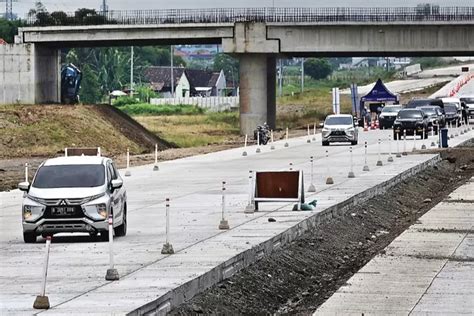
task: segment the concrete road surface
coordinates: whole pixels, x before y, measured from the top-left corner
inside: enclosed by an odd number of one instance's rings
[[[313,314],[316,315],[474,315],[474,177],[470,182],[454,191],[450,197],[436,206],[424,215],[413,225],[388,246],[385,254],[379,255],[370,261]]]
[[[46,292],[53,308],[40,314],[125,314],[151,302],[151,307],[164,311],[208,286],[228,276],[269,250],[277,248],[288,239],[287,231],[301,232],[316,215],[357,195],[362,199],[375,192],[368,189],[389,185],[398,179],[400,173],[412,172],[416,166],[433,161],[434,155],[417,154],[396,158],[394,163],[387,163],[389,148],[388,138],[392,131],[372,131],[366,132],[360,131],[360,144],[354,148],[354,165],[355,179],[347,179],[350,170],[349,145],[321,146],[320,134],[316,136],[317,140],[308,144],[306,137],[291,139],[289,148],[283,147],[284,141],[276,141],[276,150],[272,151],[266,145],[258,155],[255,146],[247,147],[248,157],[242,157],[242,148],[161,163],[159,172],[153,172],[150,165],[131,168],[132,176],[124,180],[128,191],[129,229],[126,237],[114,239],[115,263],[121,277],[120,281],[110,282],[104,280],[108,264],[108,243],[94,241],[84,235],[58,235],[53,238]],[[21,224],[21,207],[22,193],[16,191],[0,193],[0,314],[22,314],[29,315],[40,312],[32,309],[34,298],[39,295],[44,248],[44,239],[35,244],[23,244]],[[318,191],[314,194],[306,193],[307,200],[318,199],[318,205],[315,211],[298,212],[292,211],[293,204],[263,204],[261,211],[254,214],[245,214],[244,209],[248,200],[248,170],[286,170],[292,162],[294,168],[305,172],[305,189],[311,184],[309,156],[316,156],[314,183]],[[171,198],[171,241],[177,254],[169,256],[160,253],[165,237],[164,198]],[[226,217],[231,227],[230,231],[219,231],[218,226],[221,216],[221,181],[227,181]],[[367,162],[372,171],[362,172],[365,161],[363,145],[364,141],[369,142]],[[455,144],[474,136],[474,131],[451,140]],[[325,185],[327,176],[334,177],[335,185]],[[415,143],[411,138],[406,145],[407,151],[411,151]],[[382,139],[381,156],[378,155],[377,139]],[[377,168],[376,163],[380,158],[384,165]],[[429,147],[436,137],[424,142]],[[273,217],[277,222],[269,222],[267,217]],[[419,139],[416,143],[418,150],[422,144]],[[392,152],[397,147],[392,144]]]

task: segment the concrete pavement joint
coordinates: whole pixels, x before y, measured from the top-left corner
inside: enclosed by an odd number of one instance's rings
[[[414,310],[420,302],[422,298],[426,295],[428,291],[431,287],[435,279],[436,279],[446,266],[447,264],[450,260],[446,259],[446,260],[442,266],[437,272],[436,274],[432,279],[430,283],[423,293],[418,299],[416,303],[411,309],[408,315],[410,315],[412,314]],[[469,234],[465,234],[465,235],[461,241],[459,243],[450,256],[450,258],[454,257],[454,255],[460,246],[464,241],[468,235]]]

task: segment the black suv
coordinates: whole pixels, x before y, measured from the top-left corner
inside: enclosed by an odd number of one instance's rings
[[[424,112],[424,114],[428,115],[428,126],[431,132],[432,129],[437,135],[439,127],[440,128],[444,128],[446,124],[444,111],[438,106],[424,106],[417,108]]]
[[[458,127],[460,126],[461,121],[461,117],[460,112],[455,104],[446,104],[444,109],[446,118],[446,123],[450,123],[455,126]]]
[[[393,135],[394,139],[397,139],[397,132],[401,138],[405,130],[407,135],[420,136],[425,139],[428,138],[428,115],[419,109],[403,109],[399,111],[399,112],[395,121],[393,125]],[[424,134],[422,133],[424,129]]]
[[[444,104],[442,100],[438,99],[411,99],[406,106],[406,108],[415,108],[423,106],[439,106],[440,108],[444,108]]]

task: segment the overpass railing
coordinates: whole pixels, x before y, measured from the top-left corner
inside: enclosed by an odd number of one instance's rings
[[[454,7],[421,6],[415,7],[369,8],[232,8],[145,10],[121,11],[112,11],[100,12],[88,9],[81,9],[73,13],[57,12],[48,13],[42,12],[27,17],[27,24],[40,26],[53,25],[86,25],[109,24],[126,24],[130,25],[143,24],[174,24],[197,23],[224,23],[247,22],[286,22],[290,23],[307,22],[319,23],[344,22],[407,22],[430,21],[474,21],[474,7]]]

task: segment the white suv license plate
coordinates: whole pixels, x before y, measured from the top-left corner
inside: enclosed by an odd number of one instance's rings
[[[74,207],[53,207],[51,210],[52,215],[73,215],[74,213]]]

